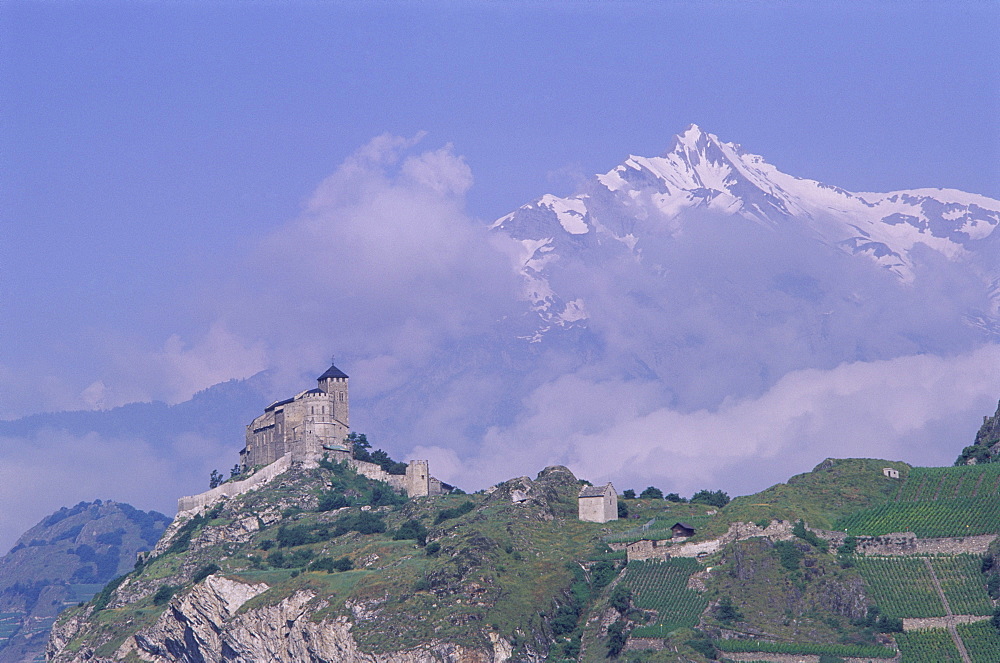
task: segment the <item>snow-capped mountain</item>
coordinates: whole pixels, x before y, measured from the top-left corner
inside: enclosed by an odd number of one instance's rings
[[[564,198],[546,195],[497,220],[493,228],[519,242],[519,263],[527,297],[543,321],[530,339],[538,342],[550,328],[577,326],[588,318],[591,304],[572,283],[558,287],[559,274],[572,262],[594,266],[627,256],[650,272],[667,278],[676,270],[663,254],[666,246],[682,246],[688,237],[711,223],[735,233],[756,233],[759,240],[776,246],[796,237],[798,249],[811,244],[812,263],[802,267],[819,272],[808,278],[819,278],[823,270],[817,262],[835,259],[820,246],[876,265],[892,276],[896,284],[912,291],[933,290],[942,272],[982,295],[961,313],[966,322],[995,335],[1000,329],[1000,232],[1000,201],[951,189],[916,189],[883,193],[857,193],[784,173],[761,158],[692,125],[674,139],[671,148],[661,157],[632,156],[609,172],[594,176],[578,194]],[[752,223],[764,234],[746,229]]]

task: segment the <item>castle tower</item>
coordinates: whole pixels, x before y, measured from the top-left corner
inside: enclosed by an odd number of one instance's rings
[[[348,376],[332,363],[330,367],[318,379],[318,386],[320,390],[330,395],[333,402],[333,417],[349,428],[349,403]]]
[[[411,460],[407,465],[405,478],[406,484],[405,490],[410,498],[422,496],[426,496],[430,494],[430,476],[427,460]]]

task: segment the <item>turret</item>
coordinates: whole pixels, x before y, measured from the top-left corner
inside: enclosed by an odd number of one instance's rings
[[[332,363],[330,367],[318,379],[318,385],[319,389],[330,395],[333,402],[333,414],[334,418],[349,427],[349,401],[348,376]]]

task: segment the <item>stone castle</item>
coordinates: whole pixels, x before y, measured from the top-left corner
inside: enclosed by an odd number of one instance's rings
[[[345,441],[349,433],[349,377],[333,364],[319,377],[317,388],[303,391],[292,398],[273,403],[246,427],[246,446],[240,453],[241,466],[244,473],[257,466],[268,465],[290,452],[293,461],[319,460],[324,453],[349,454],[350,449]]]
[[[354,458],[352,446],[347,440],[349,433],[349,377],[332,363],[319,378],[317,387],[301,392],[292,398],[272,403],[247,426],[245,448],[240,451],[241,480],[232,480],[201,494],[183,497],[178,500],[178,513],[198,511],[224,497],[232,497],[262,486],[298,464],[304,467],[316,467],[322,459],[349,464],[358,473],[375,480],[382,481],[412,497],[443,494],[452,488],[430,475],[428,460],[412,460],[407,464],[405,474],[390,474],[377,464]]]

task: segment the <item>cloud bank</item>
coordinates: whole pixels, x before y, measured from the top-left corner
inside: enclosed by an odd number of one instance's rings
[[[436,469],[448,480],[475,487],[550,464],[566,464],[580,476],[596,481],[613,480],[618,488],[654,486],[688,495],[701,488],[725,488],[734,494],[755,491],[812,467],[826,457],[871,457],[906,460],[912,464],[949,465],[962,447],[971,442],[984,413],[992,413],[1000,390],[1000,345],[990,345],[950,358],[926,355],[908,356],[888,360],[846,363],[829,370],[809,369],[790,372],[759,397],[727,400],[717,408],[684,412],[662,406],[662,385],[652,381],[594,380],[578,374],[564,375],[535,389],[525,398],[523,413],[512,426],[490,428],[478,450],[465,454],[431,445],[417,447],[412,453],[437,459]]]

